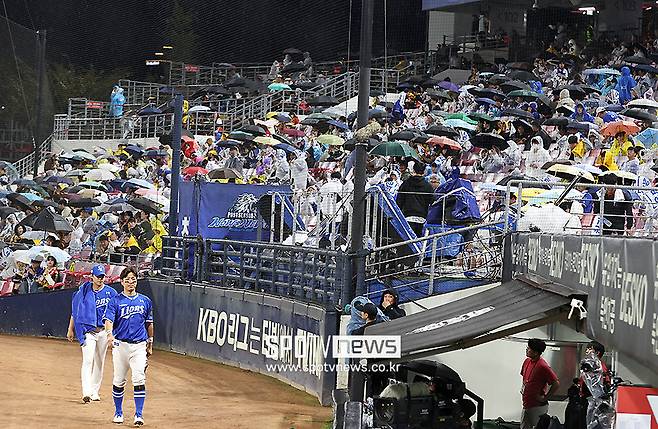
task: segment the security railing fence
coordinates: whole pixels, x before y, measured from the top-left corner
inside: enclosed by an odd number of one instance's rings
[[[646,186],[634,186],[579,183],[575,185],[530,181],[510,181],[505,192],[505,201],[500,210],[500,220],[504,225],[505,231],[540,231],[550,233],[597,235],[654,236],[658,231],[658,190],[649,183],[642,183]]]
[[[65,114],[55,115],[53,136],[55,140],[93,140],[139,138],[154,138],[171,132],[173,121],[173,114],[161,114],[141,116],[137,115],[125,116],[121,118],[82,118],[70,117]]]
[[[36,159],[35,155],[35,151],[33,151],[17,161],[12,164],[17,171],[20,177],[25,177],[33,174],[34,170],[34,164]],[[50,134],[38,147],[38,151],[40,155],[50,152],[52,146],[53,134]]]
[[[192,281],[229,288],[246,289],[318,303],[331,307],[347,299],[341,295],[349,292],[349,259],[346,253],[328,250],[264,243],[182,237],[163,237],[162,274],[171,278]]]

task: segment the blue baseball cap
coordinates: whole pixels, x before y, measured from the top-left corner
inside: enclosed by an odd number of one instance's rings
[[[92,273],[93,275],[98,277],[106,275],[105,274],[105,269],[104,265],[94,265],[92,269]]]

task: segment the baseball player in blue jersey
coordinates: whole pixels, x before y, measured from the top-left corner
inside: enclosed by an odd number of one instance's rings
[[[72,314],[68,328],[67,337],[69,341],[73,341],[76,336],[81,345],[83,357],[81,369],[82,393],[84,403],[101,400],[99,394],[103,374],[104,362],[108,345],[108,338],[103,326],[103,316],[108,303],[117,293],[113,288],[104,284],[105,269],[103,265],[95,265],[92,269],[92,279],[82,284],[72,297]]]
[[[114,423],[123,423],[123,397],[128,369],[131,369],[134,392],[135,410],[134,423],[136,427],[144,424],[142,413],[146,395],[145,382],[145,371],[147,363],[147,356],[152,355],[153,337],[153,311],[150,298],[136,292],[137,280],[137,271],[133,268],[127,267],[121,272],[120,277],[123,291],[117,295],[109,302],[103,319],[112,351],[114,368],[113,385],[113,395],[115,407]]]

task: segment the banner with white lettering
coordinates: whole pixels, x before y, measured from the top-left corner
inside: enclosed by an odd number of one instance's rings
[[[275,377],[315,395],[325,406],[331,402],[331,392],[335,385],[335,371],[331,367],[335,362],[332,354],[330,337],[337,334],[336,315],[332,312],[327,312],[321,307],[257,293],[194,285],[188,286],[176,285],[162,281],[150,280],[144,291],[156,303],[154,324],[159,327],[158,342],[167,344],[174,351],[202,358],[238,366]]]
[[[658,278],[658,243],[653,240],[637,238],[554,235],[545,235],[534,233],[514,233],[509,240],[509,260],[504,261],[504,272],[511,277],[526,273],[533,274],[588,294],[587,305],[587,335],[607,346],[629,355],[651,368],[658,369]]]

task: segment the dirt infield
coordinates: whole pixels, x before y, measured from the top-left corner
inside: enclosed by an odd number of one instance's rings
[[[269,377],[206,361],[156,350],[150,359],[147,374],[147,398],[144,411],[146,427],[161,428],[325,428],[331,417],[331,409],[319,406],[315,398]],[[80,372],[81,354],[79,345],[60,340],[22,337],[0,336],[0,425],[4,428],[69,428],[122,427],[111,423],[114,409],[111,396],[112,356],[107,356],[100,402],[81,404]],[[127,388],[124,403],[125,426],[131,426],[134,407],[131,388]]]

